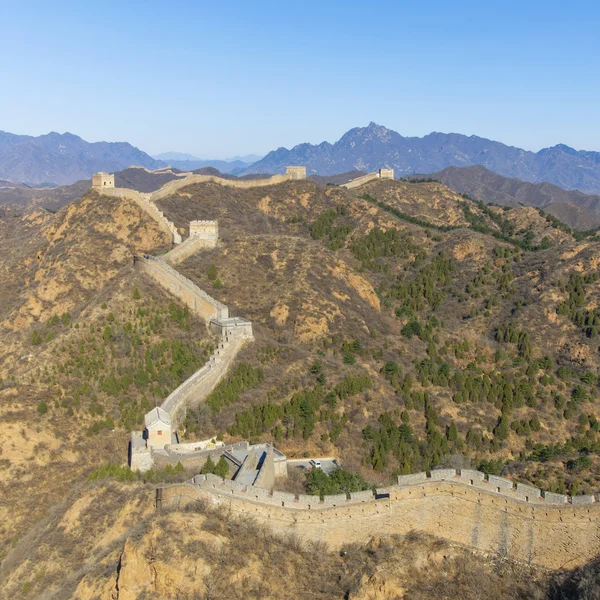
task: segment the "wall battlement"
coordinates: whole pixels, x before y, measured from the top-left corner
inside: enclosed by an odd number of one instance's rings
[[[173,244],[180,244],[182,239],[174,224],[166,218],[163,212],[158,209],[152,198],[153,194],[142,193],[132,189],[126,188],[98,188],[94,187],[99,193],[119,198],[126,198],[132,200],[138,204],[142,210],[143,210],[156,221],[161,229],[170,236]]]
[[[170,181],[161,188],[152,194],[153,200],[157,200],[169,196],[181,188],[200,183],[216,183],[225,187],[230,187],[244,189],[277,185],[288,181],[306,179],[306,167],[292,166],[294,167],[286,167],[286,174],[277,174],[265,179],[247,179],[243,180],[227,179],[211,175],[191,174],[181,179]]]
[[[241,348],[250,338],[244,337],[239,337],[229,340],[224,340],[219,343],[217,348],[209,358],[206,364],[185,381],[164,400],[161,407],[169,413],[173,422],[178,423],[184,415],[186,409],[197,404],[206,398],[226,373],[233,360]]]
[[[269,504],[276,498],[275,503],[280,506],[283,501],[288,508],[303,509],[329,505],[350,504],[355,502],[376,501],[381,498],[392,497],[401,491],[413,488],[423,489],[441,482],[447,482],[453,485],[464,486],[477,489],[492,495],[501,496],[508,499],[544,507],[561,507],[589,505],[597,505],[600,517],[600,506],[598,495],[570,496],[543,491],[525,484],[515,483],[507,479],[490,475],[488,480],[484,473],[469,469],[439,469],[430,472],[399,476],[397,484],[376,489],[337,496],[325,496],[321,501],[318,497],[279,492],[271,494],[268,490],[260,490],[254,486],[240,486],[240,484],[212,475],[199,475],[189,482],[202,489],[217,493],[241,494],[241,499],[256,496],[262,502]]]
[[[252,323],[240,317],[230,318],[228,307],[212,297],[161,259],[150,255],[144,255],[140,257],[134,257],[134,264],[158,282],[161,286],[184,302],[194,313],[204,319],[211,331],[217,334],[220,340],[205,365],[185,381],[166,398],[160,407],[169,413],[174,424],[180,421],[187,408],[197,404],[204,400],[225,374],[239,351],[245,343],[253,339]],[[133,453],[131,464],[132,468],[138,465],[147,470],[147,460],[138,453],[133,461]]]
[[[275,185],[288,181],[306,179],[306,167],[300,166],[288,166],[285,175],[274,175],[266,179],[232,180],[214,176],[189,173],[181,174],[178,178],[167,183],[158,190],[151,193],[144,193],[128,188],[114,188],[114,175],[103,173],[97,173],[92,178],[92,188],[102,193],[113,196],[129,198],[137,202],[150,216],[156,220],[164,231],[170,234],[173,244],[178,245],[182,243],[182,238],[176,227],[155,204],[156,200],[169,196],[181,188],[200,183],[213,182],[224,186],[244,189]],[[201,236],[215,244],[218,237],[218,227],[215,221],[191,221],[190,226],[190,237]],[[214,233],[211,227],[214,222]]]
[[[306,539],[322,541],[336,549],[347,543],[363,542],[374,535],[405,534],[414,531],[420,531],[486,552],[491,552],[550,568],[583,564],[600,553],[600,533],[598,525],[600,506],[594,495],[594,504],[587,504],[592,498],[544,494],[531,497],[529,489],[497,485],[497,478],[490,484],[481,472],[465,469],[461,471],[443,470],[400,477],[398,484],[374,490],[323,497],[284,493],[241,484],[211,475],[198,475],[185,484],[161,487],[157,491],[157,509],[164,507],[179,507],[203,498],[217,505],[224,505],[233,513],[249,515],[281,533],[294,532]],[[576,498],[587,498],[581,503],[572,501]]]

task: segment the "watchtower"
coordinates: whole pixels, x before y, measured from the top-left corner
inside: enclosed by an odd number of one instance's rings
[[[171,417],[166,411],[159,407],[156,407],[145,415],[144,419],[145,423],[145,431],[147,443],[147,447],[152,448],[158,448],[162,449],[166,445],[172,443],[171,434],[172,430]]]
[[[394,170],[392,169],[381,168],[380,170],[379,168],[379,178],[382,179],[394,179]]]
[[[218,240],[218,221],[214,220],[195,220],[190,222],[189,226],[190,238],[197,238],[206,240],[214,247]]]
[[[92,180],[92,188],[97,189],[114,188],[115,186],[114,175],[102,172],[100,172],[93,175]]]
[[[306,179],[306,166],[286,166],[286,175],[295,180],[299,180]]]

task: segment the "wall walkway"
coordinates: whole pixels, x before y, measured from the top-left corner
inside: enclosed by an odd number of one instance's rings
[[[173,222],[168,220],[164,214],[154,203],[153,198],[153,194],[142,193],[132,189],[126,188],[103,188],[100,193],[103,195],[107,195],[120,198],[126,198],[134,201],[157,222],[161,229],[170,235],[173,244],[179,244],[183,241]]]
[[[216,300],[159,258],[148,255],[134,258],[135,265],[153,278],[156,282],[183,302],[197,315],[201,317],[219,338],[217,347],[205,365],[184,382],[166,398],[161,407],[170,414],[174,427],[184,419],[187,409],[198,405],[204,400],[225,375],[238,353],[247,341],[253,339],[252,326],[249,321],[239,318],[229,318],[229,311],[227,306]]]
[[[228,187],[244,189],[275,185],[296,179],[289,175],[275,175],[269,178],[265,179],[233,180],[213,176],[196,174],[192,174],[183,179],[174,180],[166,184],[161,188],[152,194],[153,201],[169,196],[181,188],[200,183],[213,182]]]
[[[348,189],[352,189],[358,187],[367,183],[374,180],[379,179],[379,173],[370,173],[352,180],[340,186]]]

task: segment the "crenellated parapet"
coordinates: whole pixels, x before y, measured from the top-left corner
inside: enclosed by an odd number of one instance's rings
[[[600,505],[596,495],[570,497],[559,494],[544,493],[537,488],[468,469],[441,469],[430,472],[401,476],[395,485],[357,492],[322,497],[275,491],[210,475],[198,475],[186,483],[162,487],[157,490],[157,508],[182,506],[203,499],[224,507],[233,514],[253,517],[282,535],[293,529],[302,539],[323,542],[335,549],[353,543],[362,543],[377,535],[404,535],[418,531],[488,553],[492,553],[552,569],[583,564],[600,553],[600,535],[598,527]]]
[[[165,262],[159,258],[151,255],[134,256],[134,264],[150,275],[157,283],[177,297],[197,315],[206,321],[208,325],[212,320],[229,319],[229,311],[227,306],[215,299]]]
[[[510,480],[492,475],[487,476],[482,472],[470,469],[441,469],[431,471],[399,476],[396,484],[362,492],[357,492],[321,498],[296,494],[264,491],[258,491],[256,486],[231,486],[232,482],[213,476],[197,476],[190,482],[204,489],[218,493],[225,491],[228,494],[238,491],[246,498],[256,496],[257,500],[267,503],[273,503],[273,498],[276,497],[276,504],[298,509],[304,509],[334,505],[339,506],[358,502],[373,501],[393,497],[410,488],[426,489],[441,482],[446,482],[454,485],[475,488],[493,495],[499,495],[511,500],[544,506],[565,506],[600,505],[596,494],[581,496],[571,496],[543,491],[527,484],[515,483]]]

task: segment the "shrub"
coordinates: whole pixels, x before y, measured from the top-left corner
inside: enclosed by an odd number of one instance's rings
[[[343,469],[337,469],[329,475],[320,469],[313,469],[306,474],[306,487],[309,494],[322,496],[344,493],[368,490],[370,486],[360,474],[347,471]]]
[[[41,401],[37,406],[37,412],[41,415],[46,414],[48,411],[48,406],[46,402],[45,401]]]
[[[316,361],[311,365],[310,369],[310,373],[313,374],[319,374],[322,372],[323,368],[322,364],[320,361]]]
[[[412,339],[413,336],[420,336],[422,332],[421,324],[416,320],[412,320],[403,327],[401,331],[401,334],[408,339]]]
[[[88,476],[87,481],[93,481],[105,479],[115,479],[122,482],[129,481],[133,481],[137,479],[137,474],[127,466],[122,466],[115,463],[109,463],[99,467],[93,471]]]

